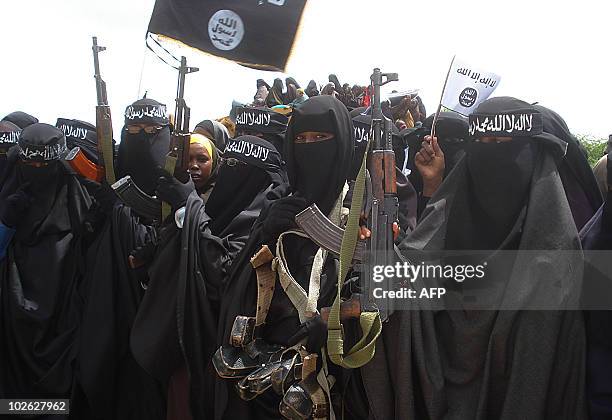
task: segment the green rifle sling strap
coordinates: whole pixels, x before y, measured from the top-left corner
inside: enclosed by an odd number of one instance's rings
[[[177,158],[167,154],[164,168],[166,172],[172,175],[174,174],[177,162]],[[171,207],[167,202],[162,202],[162,216],[161,220],[163,221],[170,215],[171,211]]]
[[[356,179],[347,223],[341,244],[340,265],[337,286],[337,294],[330,310],[328,321],[328,329],[327,350],[331,361],[337,365],[347,368],[358,368],[366,364],[374,357],[375,349],[375,343],[382,330],[382,324],[379,312],[362,311],[360,315],[360,325],[362,337],[345,355],[343,337],[344,339],[343,327],[340,321],[340,308],[341,290],[352,261],[358,238],[360,213],[363,205],[363,197],[365,190],[365,178],[367,155],[370,143],[368,141],[360,169]]]

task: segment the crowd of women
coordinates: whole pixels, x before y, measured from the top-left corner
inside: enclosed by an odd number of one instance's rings
[[[580,310],[581,291],[596,277],[606,290],[606,270],[590,270],[582,256],[585,251],[611,249],[612,219],[608,171],[599,171],[599,184],[578,141],[555,111],[510,97],[494,97],[480,104],[472,117],[527,115],[537,123],[512,136],[490,125],[483,130],[470,130],[470,119],[444,111],[433,122],[417,94],[396,94],[383,103],[383,114],[391,120],[399,214],[395,228],[395,259],[414,251],[477,250],[493,262],[500,251],[546,251],[546,268],[534,274],[518,257],[487,276],[485,284],[464,282],[455,292],[464,297],[482,287],[501,300],[511,295],[515,307],[500,309],[451,308],[416,307],[393,312],[373,339],[375,351],[354,364],[333,362],[328,355],[327,311],[339,292],[345,303],[363,287],[364,269],[355,263],[338,287],[339,257],[310,239],[296,224],[295,216],[314,203],[336,226],[345,226],[353,189],[367,146],[371,120],[371,90],[365,87],[342,85],[333,74],[320,92],[314,80],[303,90],[295,79],[260,81],[252,104],[235,107],[229,117],[199,122],[190,134],[188,178],[179,180],[163,169],[170,145],[172,125],[165,105],[145,97],[128,106],[114,164],[117,179],[130,179],[157,207],[156,217],[125,200],[114,185],[89,179],[67,162],[69,152],[78,146],[92,164],[100,166],[95,125],[62,117],[50,126],[23,112],[8,114],[0,126],[0,399],[70,399],[70,419],[232,419],[325,418],[378,419],[609,418],[612,414],[612,334],[607,334],[611,312]],[[348,351],[368,339],[358,319],[346,317],[341,334]],[[553,285],[558,305],[544,310],[525,309],[534,293],[554,293],[544,285]],[[162,218],[161,201],[171,206],[169,217]],[[361,228],[361,239],[368,241],[369,230]]]

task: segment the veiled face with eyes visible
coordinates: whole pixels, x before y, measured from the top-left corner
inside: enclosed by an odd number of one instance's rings
[[[511,137],[483,137],[476,140],[482,143],[503,143],[508,142],[513,140],[513,138]]]
[[[302,132],[295,136],[294,141],[295,144],[301,144],[314,143],[331,140],[335,137],[333,133],[326,132],[312,131],[308,131],[306,132]]]

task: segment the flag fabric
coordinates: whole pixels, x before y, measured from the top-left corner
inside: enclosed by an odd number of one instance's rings
[[[444,90],[441,104],[447,108],[466,116],[469,116],[479,104],[485,100],[492,94],[499,84],[501,78],[497,74],[489,72],[476,68],[461,60],[454,59],[452,63]]]
[[[172,39],[207,53],[234,61],[246,66],[263,70],[284,71],[292,49],[306,0],[156,0],[154,8],[148,28],[149,33]]]

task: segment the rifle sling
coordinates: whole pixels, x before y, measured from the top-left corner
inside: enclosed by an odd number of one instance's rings
[[[274,257],[267,245],[263,245],[261,249],[252,257],[250,261],[256,272],[258,289],[257,290],[257,306],[255,320],[255,327],[261,327],[265,322],[274,292],[276,279],[276,275],[271,266],[271,262]]]
[[[368,363],[374,357],[376,340],[381,332],[382,326],[379,311],[362,311],[360,315],[360,325],[362,337],[345,355],[344,348],[344,335],[343,328],[340,318],[340,306],[341,292],[345,277],[348,273],[356,246],[358,237],[360,215],[363,204],[363,198],[365,186],[365,178],[367,154],[370,142],[368,141],[360,169],[356,179],[347,223],[342,241],[340,257],[340,266],[337,283],[337,294],[330,310],[328,321],[328,330],[327,349],[331,362],[346,368],[358,368]]]
[[[172,177],[174,174],[177,162],[177,158],[169,154],[167,154],[164,168]],[[171,212],[171,205],[165,202],[162,202],[162,222],[169,216]]]

